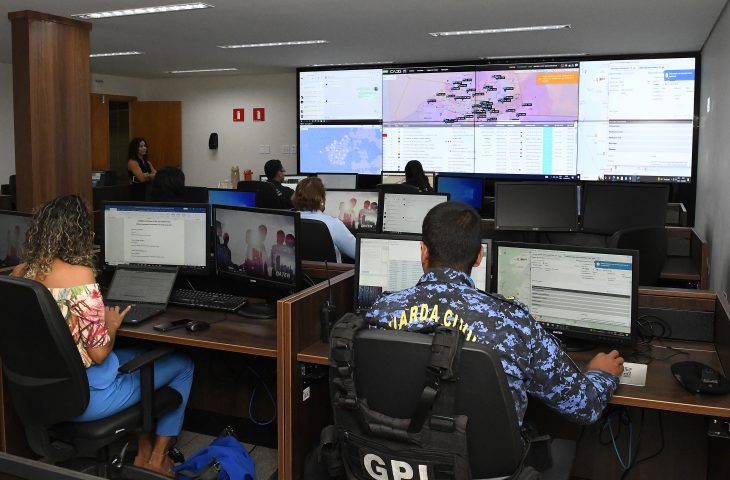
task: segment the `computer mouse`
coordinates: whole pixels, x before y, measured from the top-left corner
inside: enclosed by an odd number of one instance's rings
[[[194,320],[189,322],[186,326],[186,330],[190,332],[196,332],[206,330],[210,328],[210,324],[208,322],[200,320]]]

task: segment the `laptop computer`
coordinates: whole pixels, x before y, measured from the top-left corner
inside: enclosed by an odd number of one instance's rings
[[[137,324],[165,311],[172,290],[177,276],[177,267],[160,266],[117,265],[109,290],[105,298],[105,305],[110,307],[117,306],[123,309],[130,305],[133,306],[122,321],[126,324]]]

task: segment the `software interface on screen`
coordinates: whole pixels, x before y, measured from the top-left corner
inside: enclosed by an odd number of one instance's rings
[[[695,106],[695,58],[652,58],[498,64],[484,65],[397,67],[336,70],[300,70],[299,75],[300,167],[301,171],[377,173],[381,170],[401,170],[409,160],[419,160],[428,171],[593,180],[656,181],[689,182],[691,175]]]
[[[170,265],[183,267],[185,271],[203,270],[207,268],[208,223],[206,206],[172,206],[161,204],[149,204],[141,205],[108,203],[104,207],[104,249],[105,261],[108,265],[131,264]]]
[[[359,243],[358,258],[356,259],[358,276],[357,282],[358,288],[357,306],[362,310],[371,307],[380,294],[386,291],[397,291],[414,286],[424,273],[421,262],[420,237],[395,238],[374,238],[365,236],[358,239]],[[483,291],[489,291],[489,261],[489,242],[482,243],[483,259],[479,266],[472,269],[471,276],[477,288]]]
[[[628,255],[534,248],[527,248],[497,245],[497,293],[506,297],[513,297],[526,305],[534,318],[550,329],[583,333],[609,334],[613,336],[629,338],[631,334],[632,304],[632,257]]]
[[[296,221],[298,213],[291,212],[271,213],[216,206],[213,210],[216,232],[215,259],[217,272],[246,278],[250,280],[295,287],[297,276],[296,235]]]
[[[399,171],[383,171],[381,177],[381,183],[386,184],[395,184],[404,183],[406,179],[405,172]],[[435,172],[424,172],[428,180],[431,187],[434,187],[436,178]]]
[[[420,234],[422,231],[422,223],[424,218],[430,209],[439,204],[449,200],[448,194],[436,194],[432,195],[424,194],[406,194],[383,192],[382,219],[382,233],[409,233]]]
[[[483,200],[483,185],[484,181],[482,178],[466,177],[454,177],[441,175],[438,179],[437,190],[440,193],[450,193],[450,200],[464,202],[476,209],[481,211]]]
[[[325,208],[324,213],[325,213],[341,220],[351,232],[377,232],[379,191],[339,190],[327,190],[326,195]]]
[[[5,267],[18,265],[21,261],[21,252],[27,231],[31,222],[31,216],[10,212],[0,211],[0,267]]]
[[[355,189],[356,187],[357,176],[354,174],[318,174],[317,177],[320,178],[326,189]]]
[[[578,216],[579,194],[577,185],[573,183],[549,182],[495,182],[495,228],[506,230],[533,230],[578,231]]]

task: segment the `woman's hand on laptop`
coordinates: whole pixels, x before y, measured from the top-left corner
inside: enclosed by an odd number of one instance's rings
[[[124,318],[131,308],[131,306],[127,306],[123,311],[117,306],[114,307],[105,307],[105,315],[104,319],[106,324],[108,328],[114,332],[119,328]]]

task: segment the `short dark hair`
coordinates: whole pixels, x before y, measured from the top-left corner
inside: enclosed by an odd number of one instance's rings
[[[182,170],[173,166],[164,166],[158,170],[152,183],[151,196],[152,201],[184,201],[185,185],[185,176]]]
[[[272,159],[265,162],[264,170],[266,177],[270,180],[274,178],[280,170],[284,170],[281,161],[277,159]]]
[[[321,209],[322,202],[325,202],[326,193],[325,188],[320,178],[316,177],[308,177],[298,182],[295,192],[292,198],[292,203],[295,209],[302,211],[317,211]]]
[[[469,274],[479,254],[481,247],[481,218],[475,209],[462,202],[449,201],[437,205],[428,212],[423,221],[422,228],[422,239],[429,251],[429,267],[448,267],[463,271]]]

